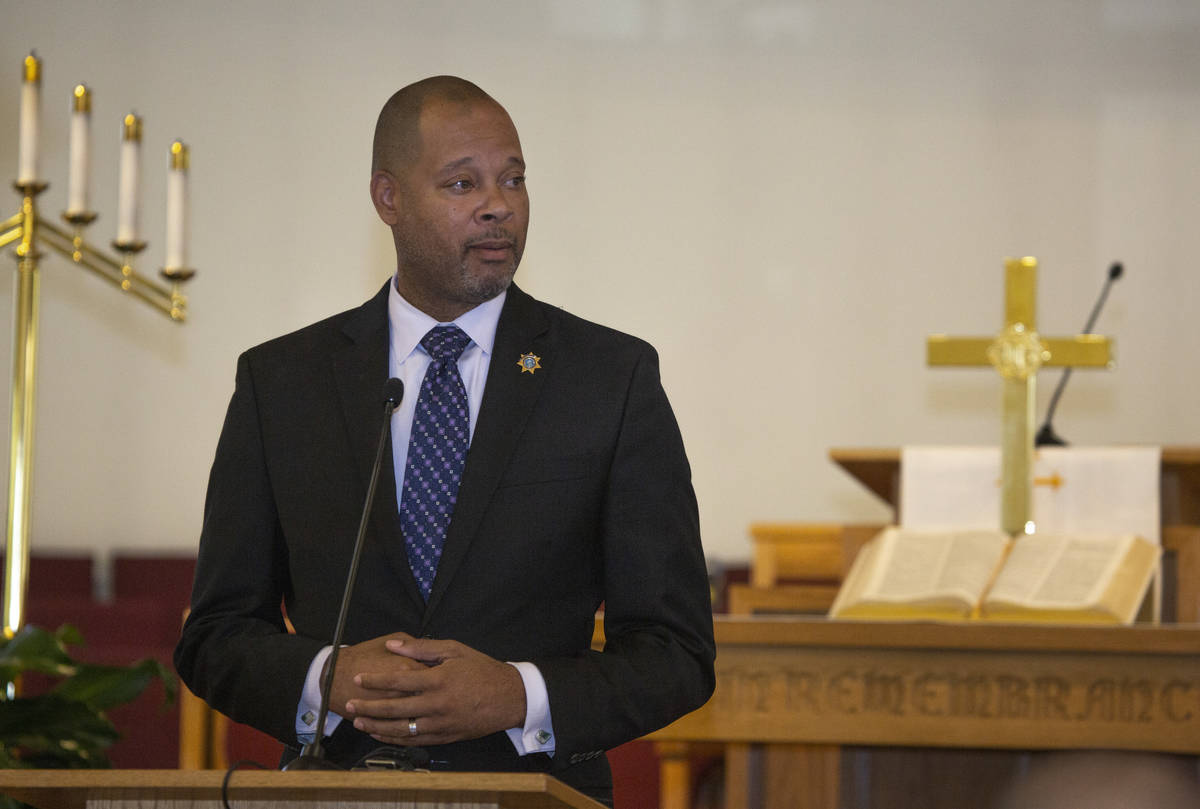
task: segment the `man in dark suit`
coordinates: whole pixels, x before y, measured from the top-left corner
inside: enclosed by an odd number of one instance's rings
[[[319,688],[383,413],[382,385],[392,375],[405,381],[407,394],[392,418],[391,463],[384,464],[332,690],[333,731],[324,744],[330,758],[348,766],[379,744],[424,748],[434,769],[548,771],[598,799],[611,800],[611,778],[603,751],[669,723],[707,700],[714,684],[711,613],[694,496],[679,430],[659,380],[656,354],[648,344],[537,302],[511,284],[525,242],[529,208],[520,140],[505,110],[474,84],[439,76],[399,90],[381,111],[374,142],[371,195],[380,217],[392,229],[397,253],[396,275],[365,305],[252,349],[239,358],[236,384],[211,474],[191,610],[174,659],[184,682],[220,711],[278,737],[292,749],[312,735]],[[606,648],[590,650],[594,612],[605,605]],[[286,632],[281,602],[296,632]]]

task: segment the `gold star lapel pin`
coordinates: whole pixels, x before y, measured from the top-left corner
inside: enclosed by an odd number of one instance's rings
[[[518,364],[521,369],[521,374],[526,372],[533,374],[537,370],[541,369],[539,357],[531,353],[521,354]]]

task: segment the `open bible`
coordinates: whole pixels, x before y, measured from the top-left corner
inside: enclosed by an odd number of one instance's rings
[[[1013,539],[998,531],[919,531],[889,528],[870,540],[859,553],[830,610],[831,618],[918,620],[956,620],[979,619],[1012,622],[1041,622],[1131,624],[1156,571],[1161,548],[1137,535],[1103,536],[1030,535]]]

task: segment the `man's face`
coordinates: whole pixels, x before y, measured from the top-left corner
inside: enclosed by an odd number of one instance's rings
[[[525,168],[518,136],[506,112],[495,104],[480,102],[467,104],[438,102],[429,104],[421,113],[419,147],[415,161],[397,172],[393,231],[398,260],[397,287],[406,300],[444,323],[507,289],[519,263],[527,233],[529,209],[524,173]]]

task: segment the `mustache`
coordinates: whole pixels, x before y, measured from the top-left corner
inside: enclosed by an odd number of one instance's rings
[[[483,234],[472,238],[463,243],[465,248],[469,248],[479,244],[498,241],[504,241],[514,246],[518,243],[518,239],[513,233],[506,229],[502,228],[499,228],[490,230]]]

